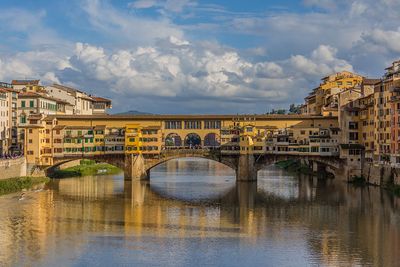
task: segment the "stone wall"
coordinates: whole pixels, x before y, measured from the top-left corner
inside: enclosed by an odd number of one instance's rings
[[[23,156],[23,158],[4,160],[0,160],[0,179],[4,179],[16,177],[26,176],[27,174],[27,169],[26,160]]]
[[[74,160],[64,163],[60,165],[59,165],[57,169],[62,170],[72,167],[74,167],[80,165],[81,159],[76,159],[78,160]]]
[[[369,183],[377,185],[384,185],[388,183],[400,184],[400,170],[396,168],[394,168],[389,165],[375,164],[369,163],[365,163],[363,167],[363,176]]]

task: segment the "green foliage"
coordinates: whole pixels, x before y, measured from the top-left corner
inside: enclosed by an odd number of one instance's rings
[[[281,161],[276,163],[275,165],[276,165],[280,168],[284,169],[290,172],[294,172],[304,174],[313,174],[312,170],[310,170],[308,166],[302,165],[299,161],[291,160],[287,160],[285,161]]]
[[[118,168],[112,165],[105,163],[101,163],[97,164],[93,161],[87,160],[82,160],[80,165],[56,171],[50,176],[53,178],[59,178],[76,177],[80,177],[94,175],[103,175],[116,174],[122,171]]]
[[[302,105],[299,105],[291,104],[289,108],[289,114],[300,114],[301,106]]]
[[[49,182],[49,178],[45,177],[20,177],[18,178],[14,178],[4,179],[0,180],[0,195],[10,193],[17,192],[23,189],[27,189],[35,185]]]
[[[391,183],[389,184],[388,184],[384,187],[395,195],[399,197],[400,197],[400,185],[396,185],[396,184]]]
[[[265,114],[278,114],[283,115],[287,113],[288,112],[284,109],[277,109],[279,110],[272,109],[272,111],[268,113],[268,112]]]
[[[349,182],[350,183],[351,183],[357,186],[363,186],[367,185],[367,182],[363,176],[353,176]]]
[[[96,161],[87,159],[83,159],[80,161],[80,165],[95,165],[96,163]]]

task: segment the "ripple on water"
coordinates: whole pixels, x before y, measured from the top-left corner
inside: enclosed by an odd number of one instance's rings
[[[296,177],[272,166],[260,171],[258,183],[235,183],[234,172],[225,166],[206,160],[187,159],[170,161],[152,170],[150,183],[124,182],[122,175],[75,178],[51,181],[47,190],[27,193],[23,201],[18,201],[19,193],[0,197],[0,266],[108,266],[133,265],[156,266],[204,266],[208,265],[231,266],[307,266],[311,265],[334,266],[400,266],[400,248],[399,201],[375,188],[363,189],[350,187],[336,181],[324,181],[308,177]]]

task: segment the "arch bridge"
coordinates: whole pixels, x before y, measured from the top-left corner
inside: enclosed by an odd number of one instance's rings
[[[101,155],[85,156],[84,159],[91,159],[100,162],[105,162],[120,168],[124,171],[125,180],[146,180],[150,178],[150,170],[159,165],[173,159],[186,158],[190,157],[207,159],[219,162],[236,171],[236,181],[256,181],[258,171],[266,166],[276,162],[290,159],[295,160],[299,160],[304,164],[308,165],[314,172],[328,172],[335,175],[340,175],[344,173],[343,162],[339,157],[302,155],[285,154],[281,153],[277,154],[241,154],[240,151],[227,151],[217,147],[210,148],[167,149],[165,149],[156,155],[136,154],[107,154]],[[72,156],[72,157],[55,158],[53,167],[48,168],[50,172],[62,165],[72,161],[83,159],[83,157]]]

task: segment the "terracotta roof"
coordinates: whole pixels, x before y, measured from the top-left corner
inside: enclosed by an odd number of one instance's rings
[[[94,130],[104,130],[106,127],[106,125],[96,125],[94,128]]]
[[[58,84],[54,84],[50,87],[55,87],[55,88],[63,90],[68,92],[73,93],[79,92],[80,93],[84,93],[84,92],[74,88],[63,85]]]
[[[39,85],[40,80],[12,80],[12,85]]]
[[[43,117],[43,115],[41,114],[29,114],[28,119],[42,119]]]
[[[18,93],[21,92],[12,88],[1,88],[7,91],[12,92]]]
[[[67,126],[63,125],[58,125],[54,127],[53,126],[53,130],[61,130],[65,128]]]
[[[81,130],[79,129],[85,130],[89,130],[90,128],[90,130],[94,128],[95,127],[89,126],[66,126],[65,129],[77,129]]]
[[[33,92],[23,92],[19,94],[20,99],[22,97],[38,97],[42,96],[38,94]]]
[[[104,102],[111,103],[111,101],[112,100],[108,99],[102,97],[92,96],[90,97],[92,98],[94,102]]]
[[[363,84],[366,85],[374,85],[382,81],[380,80],[382,79],[376,79],[364,78],[363,80]]]
[[[70,103],[60,99],[51,97],[47,95],[41,94],[34,92],[22,92],[20,93],[19,94],[19,98],[27,98],[31,97],[38,98],[42,98],[54,101],[58,103],[66,104],[71,105]]]

